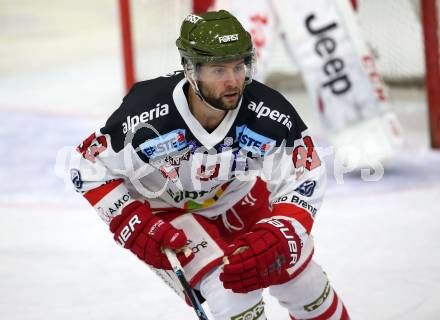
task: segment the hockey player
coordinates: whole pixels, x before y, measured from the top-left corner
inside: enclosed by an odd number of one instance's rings
[[[168,248],[175,250],[190,283],[206,301],[215,319],[266,319],[262,294],[264,287],[284,306],[292,319],[348,319],[347,311],[319,265],[312,260],[314,248],[311,232],[315,216],[321,204],[325,188],[325,170],[307,128],[291,104],[278,92],[252,79],[254,68],[254,51],[250,35],[230,12],[220,10],[199,15],[191,14],[183,21],[177,44],[184,71],[135,84],[119,108],[110,117],[103,128],[94,133],[79,146],[71,170],[72,182],[109,226],[116,242],[133,253],[157,272],[174,288],[178,287],[163,249]],[[190,255],[185,254],[185,248],[192,250]]]

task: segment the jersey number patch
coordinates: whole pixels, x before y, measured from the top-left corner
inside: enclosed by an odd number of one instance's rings
[[[320,166],[321,165],[321,161],[316,151],[312,140],[310,136],[303,137],[304,145],[297,146],[293,151],[292,158],[294,165],[296,169],[302,169],[304,172],[304,168],[310,171]]]
[[[77,151],[82,154],[83,157],[93,163],[95,163],[95,157],[97,156],[105,150],[107,149],[107,142],[105,136],[98,136],[97,138],[95,133],[93,133],[79,146],[77,147]]]

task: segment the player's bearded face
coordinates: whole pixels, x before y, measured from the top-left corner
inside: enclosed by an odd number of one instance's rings
[[[225,62],[216,62],[204,64],[200,68],[199,79],[198,86],[207,103],[218,109],[227,110],[231,110],[237,108],[238,104],[243,93],[245,83],[246,67],[243,60],[237,60],[239,61]]]

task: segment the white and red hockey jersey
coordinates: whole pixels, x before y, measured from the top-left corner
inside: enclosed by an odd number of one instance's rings
[[[224,213],[240,200],[252,189],[258,175],[266,182],[270,195],[269,199],[273,216],[287,217],[292,222],[304,245],[308,241],[315,215],[321,204],[324,192],[326,178],[324,165],[320,160],[306,126],[290,103],[278,92],[256,81],[246,86],[238,108],[229,112],[214,131],[208,133],[190,112],[187,101],[188,83],[182,72],[175,73],[136,84],[124,99],[122,105],[110,116],[104,127],[94,133],[79,146],[71,163],[71,178],[76,190],[86,198],[106,223],[121,213],[122,208],[133,200],[147,201],[154,212],[191,213],[211,218]],[[314,244],[306,246],[312,250]]]

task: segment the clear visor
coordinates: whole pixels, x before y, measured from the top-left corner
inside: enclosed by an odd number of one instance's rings
[[[196,65],[189,60],[187,64],[187,71],[195,81],[210,82],[233,82],[246,84],[251,83],[254,72],[254,65],[252,59],[239,59],[239,60],[220,62],[197,63]]]

